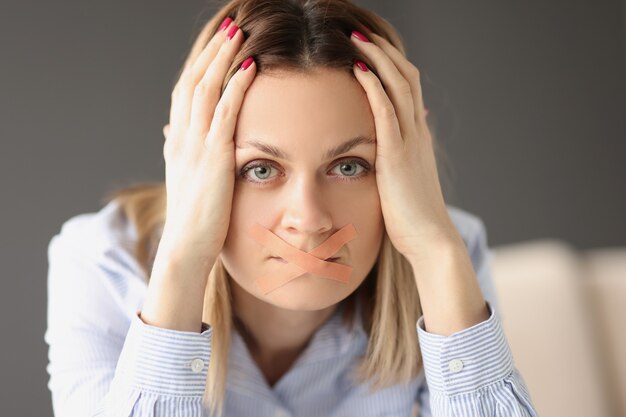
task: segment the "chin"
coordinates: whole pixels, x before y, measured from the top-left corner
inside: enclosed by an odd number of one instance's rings
[[[255,286],[255,296],[260,299],[277,307],[297,311],[311,311],[322,310],[338,303],[344,299],[354,290],[352,282],[344,283],[331,280],[307,273],[296,278],[284,285],[266,294],[262,294]]]

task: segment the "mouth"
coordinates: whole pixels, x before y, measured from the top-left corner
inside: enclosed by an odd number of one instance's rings
[[[279,262],[283,263],[287,263],[287,261],[280,257],[271,256],[269,259],[278,261]],[[325,261],[331,262],[335,262],[341,258],[339,257],[332,257],[330,258],[326,258]]]

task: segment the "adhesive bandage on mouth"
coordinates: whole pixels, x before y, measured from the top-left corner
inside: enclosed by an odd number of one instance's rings
[[[308,272],[325,278],[343,283],[349,282],[353,268],[346,265],[325,261],[340,250],[345,244],[355,238],[357,234],[354,224],[348,224],[329,237],[326,241],[307,253],[287,243],[268,229],[257,223],[250,228],[248,235],[258,243],[268,249],[274,254],[283,258],[288,263],[276,264],[271,273],[258,278],[254,281],[265,295],[296,278]]]

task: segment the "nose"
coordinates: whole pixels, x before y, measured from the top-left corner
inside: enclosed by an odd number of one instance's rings
[[[332,229],[332,217],[329,209],[330,205],[330,201],[326,198],[323,187],[316,182],[315,178],[307,177],[303,176],[286,185],[283,197],[278,204],[284,204],[281,225],[287,232],[294,234],[313,235],[327,232]]]

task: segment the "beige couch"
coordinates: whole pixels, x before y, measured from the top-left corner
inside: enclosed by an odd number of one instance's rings
[[[540,417],[626,417],[626,247],[579,251],[564,242],[556,240],[538,240],[492,247],[493,258],[492,262],[494,281],[501,309],[501,319],[514,356],[515,363],[525,380]]]

